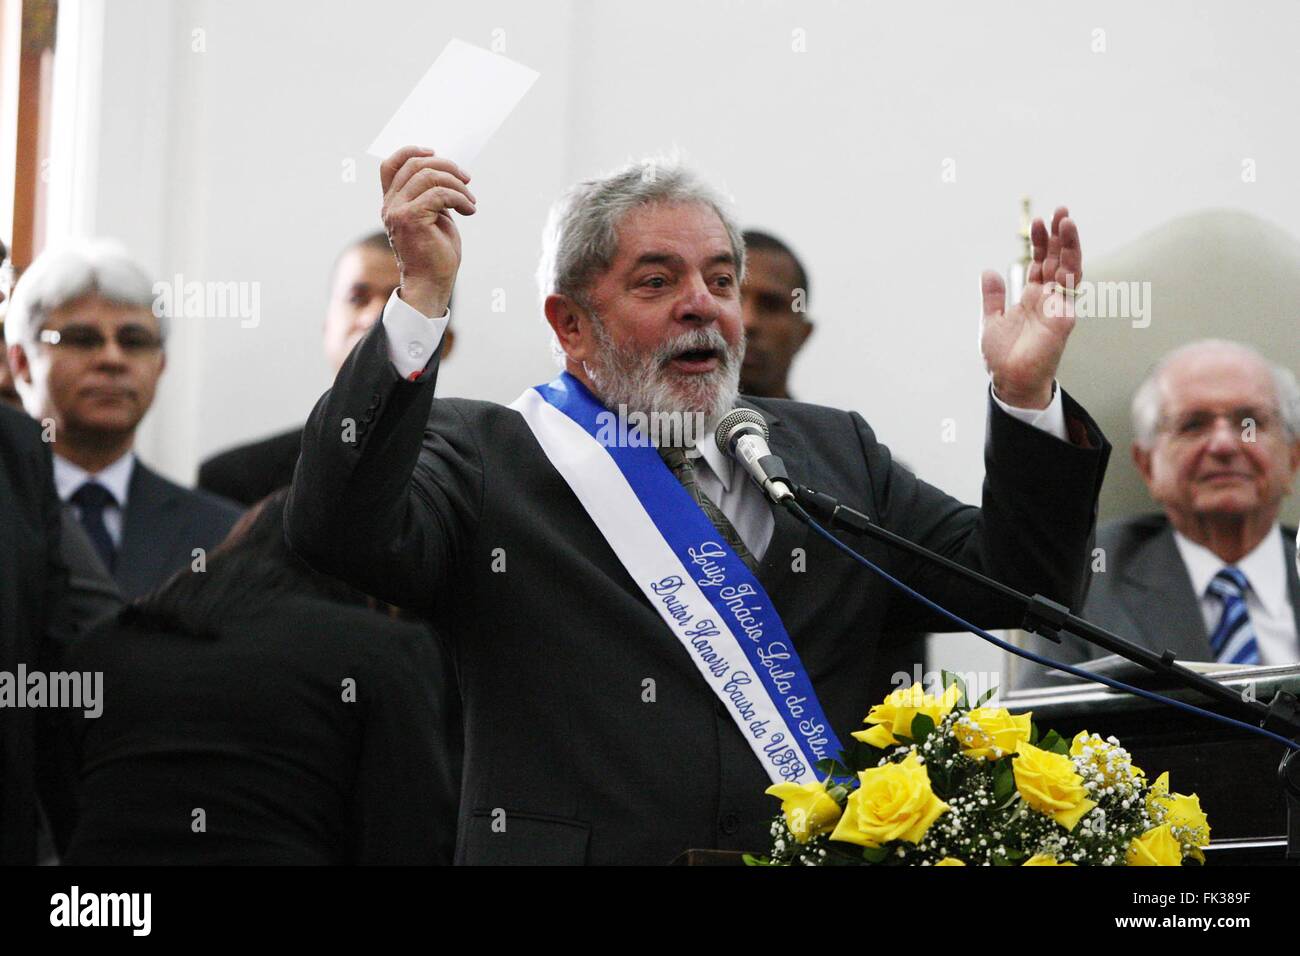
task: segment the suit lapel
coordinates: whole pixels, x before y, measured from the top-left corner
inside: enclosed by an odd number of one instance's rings
[[[1121,576],[1122,600],[1150,647],[1158,651],[1168,649],[1184,660],[1212,660],[1213,656],[1198,598],[1193,589],[1190,577],[1176,545],[1172,527],[1166,524],[1163,529],[1122,561],[1124,566],[1115,569]]]
[[[168,571],[177,565],[176,552],[183,529],[182,522],[175,520],[175,511],[180,505],[178,497],[168,483],[137,460],[133,471],[123,525],[123,532],[114,575],[124,595],[131,598],[152,590]]]
[[[1296,624],[1296,633],[1300,636],[1300,578],[1297,574],[1296,559],[1296,529],[1284,528],[1282,530],[1282,544],[1286,571],[1288,596]]]

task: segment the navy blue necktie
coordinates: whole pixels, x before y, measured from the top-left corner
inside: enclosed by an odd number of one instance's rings
[[[115,569],[116,548],[104,520],[104,509],[112,504],[116,504],[116,500],[110,491],[98,482],[91,479],[78,488],[71,497],[70,501],[78,507],[80,515],[80,521],[89,538],[110,572]]]
[[[1220,570],[1210,582],[1207,590],[1222,601],[1223,609],[1219,622],[1209,640],[1219,663],[1250,665],[1260,664],[1260,656],[1255,633],[1248,614],[1245,596],[1250,587],[1248,580],[1238,568],[1229,566]]]

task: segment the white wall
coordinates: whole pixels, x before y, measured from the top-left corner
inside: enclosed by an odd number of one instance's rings
[[[859,409],[900,456],[930,480],[970,501],[979,497],[985,401],[977,340],[979,271],[1015,257],[1019,196],[1031,194],[1040,212],[1067,201],[1080,224],[1086,255],[1102,252],[1175,215],[1206,206],[1242,207],[1300,233],[1300,196],[1291,179],[1300,157],[1294,59],[1300,8],[1288,3],[1164,2],[1133,4],[771,2],[767,0],[431,3],[116,0],[106,8],[101,137],[94,229],[126,238],[162,276],[261,282],[262,323],[254,330],[225,319],[179,328],[163,393],[140,444],[146,458],[186,480],[200,458],[227,445],[300,423],[329,378],[318,344],[328,264],[343,241],[377,226],[377,163],[362,152],[406,92],[453,35],[486,46],[503,29],[507,54],[539,70],[543,77],[473,167],[481,212],[462,226],[467,253],[457,293],[458,351],[445,370],[441,392],[506,401],[552,372],[531,278],[546,205],[565,184],[640,154],[676,146],[735,195],[744,221],[788,237],[810,265],[816,332],[793,377],[799,398]],[[1104,382],[1065,382],[1085,402]],[[1242,183],[1242,159],[1257,161],[1258,182]],[[957,441],[940,440],[944,419],[957,421]],[[507,311],[489,311],[497,288],[506,289]],[[955,162],[956,182],[940,181],[947,159]],[[206,52],[193,52],[194,30],[202,30]],[[356,161],[356,182],[341,175],[348,159]]]

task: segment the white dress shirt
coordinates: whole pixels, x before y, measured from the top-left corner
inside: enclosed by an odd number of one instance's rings
[[[1275,524],[1273,528],[1252,551],[1234,565],[1244,574],[1250,585],[1245,597],[1248,614],[1255,633],[1261,664],[1286,664],[1300,660],[1294,612],[1289,595],[1285,552],[1280,543],[1281,527]],[[1213,634],[1222,614],[1224,602],[1208,592],[1208,586],[1216,574],[1228,565],[1210,550],[1175,531],[1175,542],[1190,576],[1206,624],[1207,634]]]
[[[93,479],[106,488],[113,496],[114,502],[105,507],[103,516],[105,526],[115,546],[120,548],[123,524],[123,512],[127,504],[129,488],[135,462],[134,452],[129,451],[118,459],[94,475],[55,454],[53,459],[56,490],[61,501],[67,504],[74,493],[86,482]],[[73,503],[72,508],[80,522],[80,509]]]
[[[712,441],[704,441],[695,451],[696,478],[701,488],[726,516],[756,559],[761,561],[770,543],[774,528],[773,512],[763,493],[754,482],[747,480],[733,459],[725,457]],[[387,338],[389,356],[397,372],[406,380],[418,378],[439,346],[450,317],[449,311],[442,318],[430,319],[402,300],[395,289],[385,306],[382,321]],[[1043,410],[1015,408],[1007,405],[994,393],[993,398],[1009,415],[1067,441],[1061,392],[1054,384],[1052,401]]]

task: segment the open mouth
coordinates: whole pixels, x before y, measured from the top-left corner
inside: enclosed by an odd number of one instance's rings
[[[670,364],[680,370],[694,373],[711,371],[719,366],[721,357],[717,349],[705,348],[682,350],[671,359]]]

